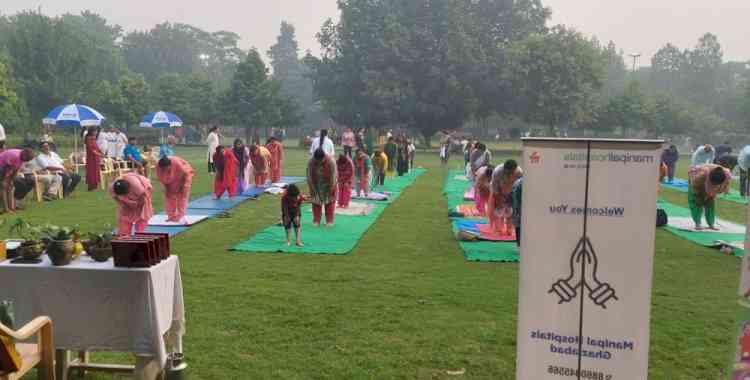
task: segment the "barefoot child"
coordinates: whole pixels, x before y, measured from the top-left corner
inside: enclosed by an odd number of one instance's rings
[[[302,247],[303,245],[301,241],[301,206],[306,199],[304,195],[300,194],[299,188],[294,184],[290,184],[282,197],[281,202],[282,219],[286,232],[287,242],[287,246],[291,246],[291,229],[294,225],[297,246]]]

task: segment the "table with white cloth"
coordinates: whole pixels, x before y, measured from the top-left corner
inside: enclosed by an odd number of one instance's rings
[[[60,352],[64,352],[67,360],[67,351],[104,351],[127,352],[134,354],[137,358],[135,370],[136,377],[151,378],[155,368],[160,372],[167,362],[167,343],[176,351],[181,352],[181,340],[184,333],[184,306],[179,261],[175,255],[150,268],[115,268],[112,259],[101,264],[84,255],[67,266],[54,267],[45,254],[40,264],[12,264],[8,261],[0,262],[0,300],[11,300],[14,304],[17,324],[22,325],[43,314],[52,318],[54,329],[54,342],[60,363]],[[65,376],[65,370],[57,363],[59,379]]]

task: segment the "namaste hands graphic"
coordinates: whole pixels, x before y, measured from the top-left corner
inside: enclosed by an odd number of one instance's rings
[[[619,300],[615,293],[615,289],[611,287],[609,283],[602,283],[597,276],[598,264],[598,259],[589,238],[581,238],[573,252],[570,259],[570,274],[567,278],[556,281],[552,286],[548,293],[556,293],[560,299],[559,304],[570,302],[578,296],[578,290],[587,290],[590,299],[597,305],[606,309],[606,303],[611,300]]]

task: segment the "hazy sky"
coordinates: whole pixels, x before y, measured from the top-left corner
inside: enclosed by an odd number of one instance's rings
[[[728,60],[750,60],[750,0],[717,0],[713,2],[702,0],[544,0],[553,10],[552,23],[564,23],[590,35],[595,35],[604,42],[612,40],[627,53],[643,53],[642,64],[649,64],[651,56],[668,41],[682,48],[692,47],[703,33],[710,31],[718,35]],[[275,40],[281,20],[287,20],[295,24],[302,50],[310,49],[317,54],[319,49],[314,36],[325,19],[337,15],[336,0],[217,0],[207,1],[181,0],[0,0],[0,13],[11,14],[22,9],[40,6],[45,14],[58,14],[89,9],[99,13],[112,22],[122,25],[128,30],[149,28],[157,23],[165,21],[189,23],[210,31],[223,29],[240,33],[243,47],[256,46],[264,53]]]

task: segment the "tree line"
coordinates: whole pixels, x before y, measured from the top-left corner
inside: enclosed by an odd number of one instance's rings
[[[190,125],[203,125],[221,122],[248,128],[293,127],[315,112],[310,80],[302,76],[302,61],[298,56],[293,26],[284,24],[278,44],[271,49],[271,63],[277,74],[273,76],[256,49],[244,51],[239,47],[240,35],[227,31],[209,32],[187,24],[161,23],[148,30],[125,33],[122,28],[91,12],[50,17],[35,11],[25,11],[9,16],[0,16],[0,122],[10,129],[36,128],[49,110],[60,104],[79,103],[94,107],[107,116],[109,125],[134,126],[148,112],[163,110],[175,113]],[[301,88],[306,82],[309,89]]]
[[[695,48],[682,51],[669,44],[654,56],[651,67],[631,72],[622,51],[612,41],[606,45],[564,26],[547,27],[551,11],[538,0],[450,0],[444,1],[340,0],[341,17],[337,22],[327,21],[318,36],[324,52],[319,59],[308,57],[314,70],[314,84],[325,110],[339,123],[364,127],[400,126],[420,131],[428,140],[436,131],[471,126],[483,128],[511,126],[518,130],[540,129],[539,133],[547,135],[591,135],[625,137],[659,137],[683,135],[706,136],[746,132],[750,124],[750,71],[747,63],[725,63],[718,38],[710,33],[702,37]]]
[[[293,25],[283,22],[276,43],[266,52],[271,64],[266,66],[258,49],[241,50],[238,35],[229,31],[208,32],[187,24],[162,23],[146,31],[128,32],[91,12],[50,17],[30,10],[0,19],[0,122],[10,126],[34,127],[49,109],[62,103],[79,102],[98,108],[116,125],[135,125],[146,112],[161,109],[179,114],[188,124],[201,125],[219,122],[246,128],[249,137],[259,128],[304,126],[312,130],[330,118],[338,124],[355,128],[410,129],[427,140],[440,130],[472,128],[514,135],[527,130],[546,135],[585,135],[621,137],[662,137],[688,135],[704,138],[742,135],[750,125],[750,69],[747,62],[725,62],[718,38],[708,33],[693,48],[683,50],[668,43],[651,59],[651,66],[632,71],[622,51],[612,42],[604,44],[573,29],[548,25],[551,12],[540,0],[339,0],[340,18],[326,21],[317,35],[322,54],[300,54]]]

